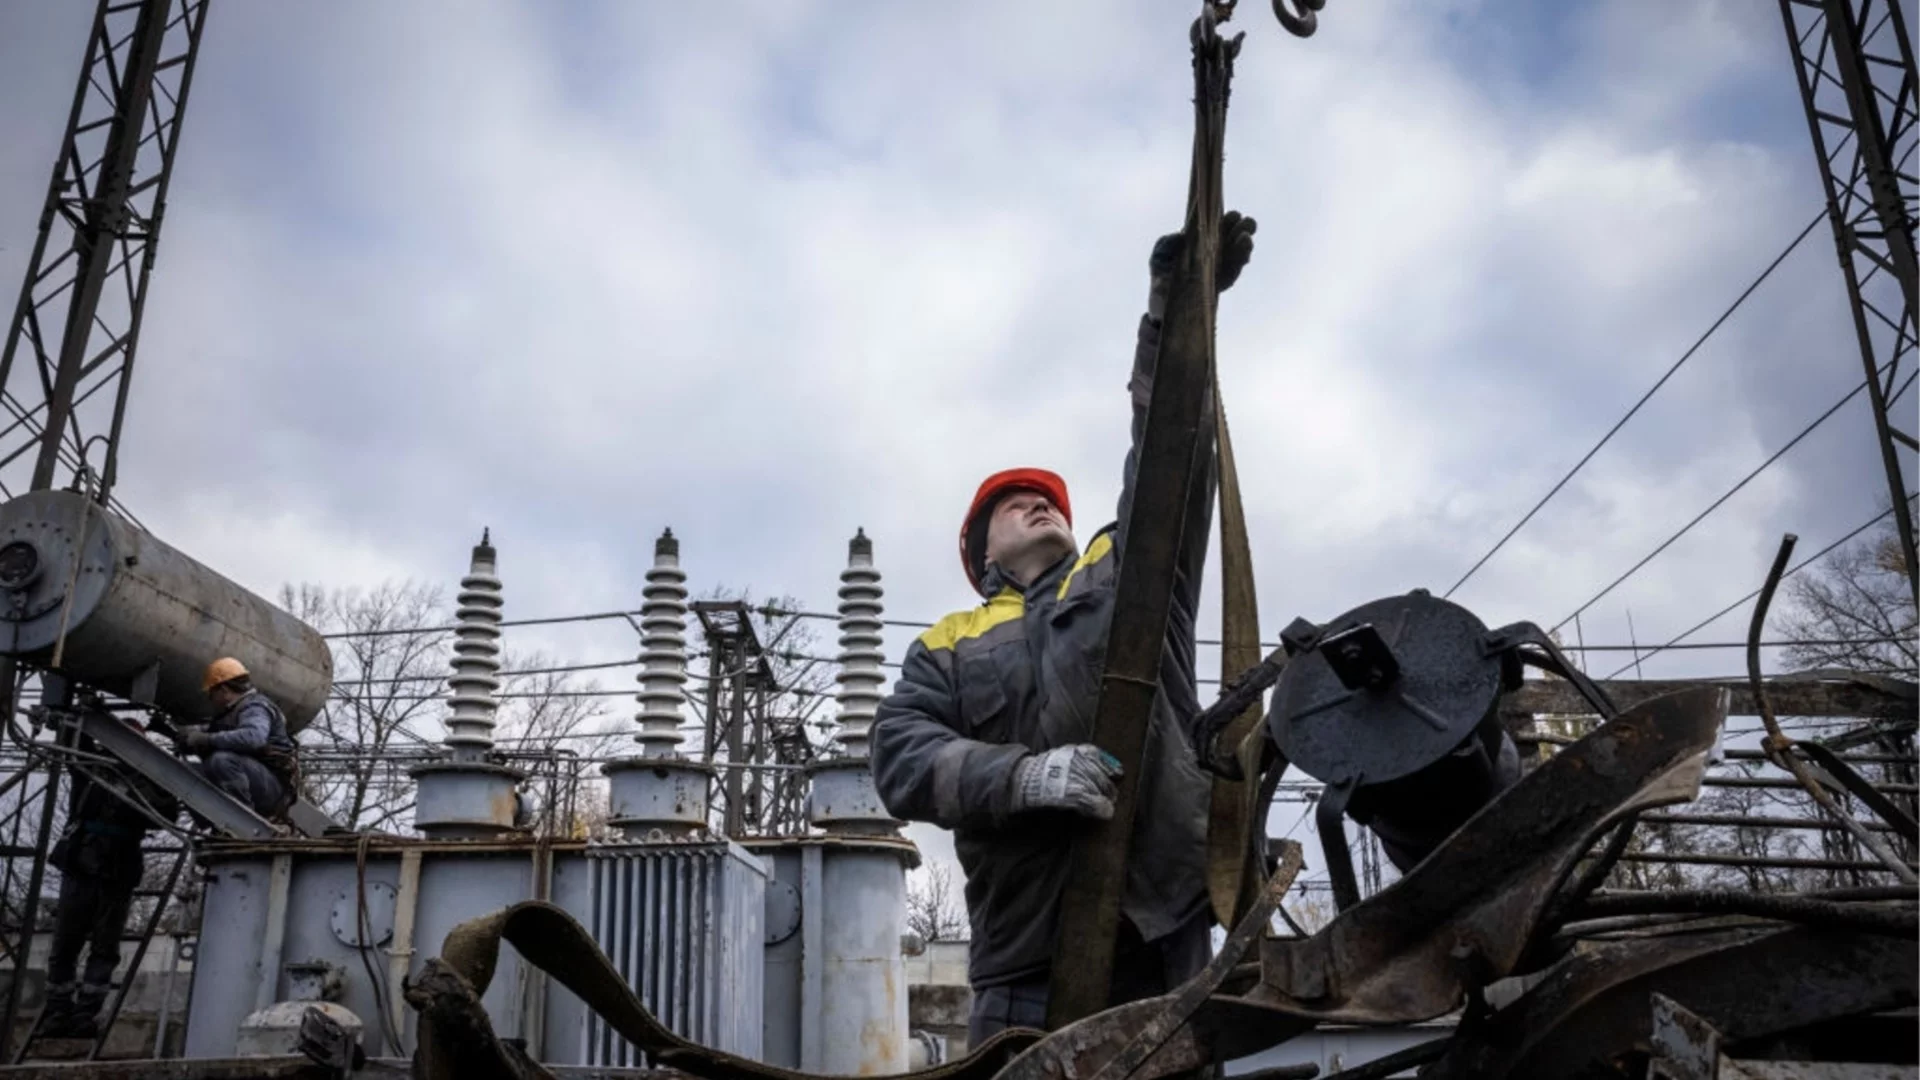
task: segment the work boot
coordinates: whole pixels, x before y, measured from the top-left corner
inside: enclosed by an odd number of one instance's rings
[[[35,1029],[37,1036],[45,1038],[64,1038],[66,1029],[73,1023],[76,1008],[74,983],[61,986],[48,986],[47,998],[40,1013]]]
[[[99,1033],[99,1015],[103,1008],[109,991],[107,987],[83,985],[76,996],[71,1020],[67,1026],[65,1038],[94,1039]]]

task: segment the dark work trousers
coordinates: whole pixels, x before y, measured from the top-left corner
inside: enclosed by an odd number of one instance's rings
[[[59,992],[73,987],[77,963],[83,944],[88,948],[81,997],[104,997],[120,958],[120,945],[133,895],[138,883],[138,877],[107,878],[81,873],[63,873],[47,970],[49,991]]]
[[[1151,943],[1144,942],[1130,921],[1123,917],[1115,954],[1110,1007],[1166,993],[1199,973],[1211,957],[1211,908],[1205,908],[1171,933]],[[969,1019],[969,1048],[974,1048],[993,1035],[1012,1026],[1045,1030],[1050,974],[1012,983],[975,989]]]
[[[279,778],[259,759],[245,754],[228,751],[214,751],[206,756],[199,765],[202,775],[210,782],[264,817],[270,815],[279,808],[285,789]]]

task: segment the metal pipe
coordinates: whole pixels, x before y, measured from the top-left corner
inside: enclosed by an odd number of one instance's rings
[[[1634,852],[1622,856],[1620,861],[1631,862],[1793,869],[1838,870],[1854,870],[1868,872],[1891,872],[1889,868],[1879,863],[1831,859],[1804,859],[1769,856],[1753,856],[1706,853]]]
[[[1843,754],[1837,756],[1843,761],[1853,764],[1902,764],[1911,766],[1920,763],[1920,757],[1910,754]],[[1752,749],[1727,749],[1722,751],[1722,757],[1728,760],[1750,761],[1770,761],[1764,751]]]
[[[1747,665],[1753,692],[1767,733],[1762,745],[1773,763],[1789,771],[1819,807],[1841,822],[1884,866],[1904,883],[1920,882],[1912,868],[1883,841],[1844,810],[1794,751],[1794,742],[1783,733],[1773,710],[1761,672],[1759,643],[1763,634],[1767,611],[1798,539],[1789,533],[1784,536],[1755,605],[1748,634]],[[1907,540],[1909,555],[1912,551],[1910,535]]]
[[[1703,786],[1785,789],[1801,789],[1802,785],[1795,779],[1787,778],[1740,776],[1709,776],[1702,779]],[[1896,794],[1914,794],[1920,787],[1910,783],[1879,783],[1873,785],[1878,791]]]
[[[1823,819],[1741,815],[1675,813],[1643,815],[1640,820],[1648,824],[1679,825],[1834,831],[1846,831],[1846,826],[1841,823]],[[1880,823],[1868,823],[1868,827],[1880,831],[1890,831],[1891,827]]]

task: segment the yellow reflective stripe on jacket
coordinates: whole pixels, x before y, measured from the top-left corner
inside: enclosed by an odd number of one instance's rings
[[[1008,586],[981,607],[947,615],[919,637],[919,641],[930,650],[951,649],[961,640],[982,636],[990,630],[1006,622],[1020,618],[1024,612],[1024,599],[1019,590]]]
[[[1058,589],[1057,599],[1064,599],[1076,575],[1083,569],[1100,561],[1110,554],[1112,550],[1111,532],[1104,532],[1095,537],[1085,553],[1078,559],[1063,579]]]

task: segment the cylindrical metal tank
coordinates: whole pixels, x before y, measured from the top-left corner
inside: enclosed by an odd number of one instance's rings
[[[64,634],[59,670],[77,682],[154,705],[180,719],[205,719],[212,711],[200,683],[205,667],[214,657],[233,656],[247,667],[256,686],[281,706],[291,730],[303,728],[322,708],[331,687],[332,657],[324,640],[310,626],[77,493],[51,490],[27,493],[0,506],[0,653],[48,667]]]

